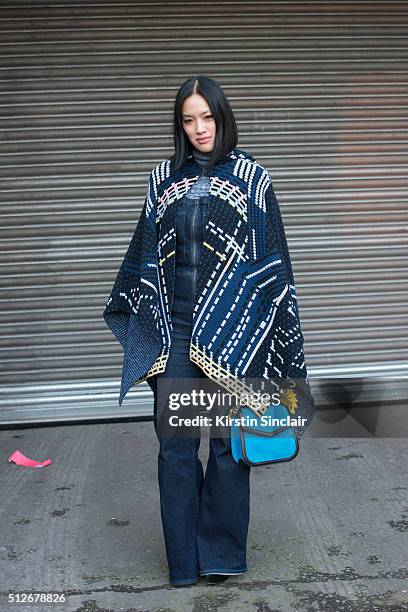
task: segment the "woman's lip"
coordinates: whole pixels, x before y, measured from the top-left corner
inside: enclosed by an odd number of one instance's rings
[[[197,139],[197,143],[198,142],[201,144],[206,142],[211,139],[209,138],[211,137],[208,137],[204,139]]]

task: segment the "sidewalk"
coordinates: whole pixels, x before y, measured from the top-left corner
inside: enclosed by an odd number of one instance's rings
[[[304,437],[298,457],[291,462],[251,469],[251,518],[248,541],[248,572],[217,585],[208,585],[203,581],[192,587],[177,589],[169,585],[161,523],[157,477],[157,443],[152,422],[133,422],[44,427],[0,431],[2,512],[0,542],[1,610],[45,610],[224,611],[348,610],[353,611],[408,610],[408,514],[407,439],[325,438]],[[49,593],[64,590],[67,598],[66,604],[33,606],[7,604],[7,592],[24,590]],[[9,455],[16,449],[37,460],[53,459],[53,465],[36,469],[20,467],[7,462]],[[205,463],[207,455],[208,438],[204,431],[200,454]]]

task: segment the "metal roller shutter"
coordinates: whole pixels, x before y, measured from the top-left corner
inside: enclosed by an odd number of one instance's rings
[[[407,2],[220,2],[203,5],[186,2],[64,2],[43,0],[38,6],[18,0],[0,7],[1,167],[1,370],[0,423],[33,422],[151,413],[151,390],[145,382],[134,389],[119,408],[118,397],[123,352],[101,319],[104,304],[135,227],[144,198],[148,172],[171,152],[172,105],[178,86],[192,74],[205,73],[220,81],[230,99],[239,125],[241,147],[248,150],[270,169],[285,225],[296,278],[308,366],[313,381],[329,376],[399,375],[402,395],[406,392],[407,356],[407,186]]]

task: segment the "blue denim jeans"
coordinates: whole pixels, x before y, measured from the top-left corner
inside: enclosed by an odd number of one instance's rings
[[[186,197],[180,202],[177,231],[176,274],[172,312],[173,334],[169,357],[165,371],[147,380],[154,393],[154,425],[160,446],[158,456],[158,475],[162,521],[170,583],[174,585],[194,584],[199,576],[212,573],[241,574],[247,570],[246,557],[246,546],[250,512],[250,467],[242,463],[236,463],[232,456],[230,437],[209,437],[209,456],[205,474],[198,453],[201,439],[199,434],[186,437],[163,437],[158,434],[157,420],[158,416],[157,387],[163,379],[195,379],[194,386],[198,380],[206,377],[202,370],[189,360],[189,346],[192,329],[192,314],[197,267],[200,256],[202,238],[206,220],[207,197],[190,200]],[[169,407],[165,402],[160,409],[165,412]]]

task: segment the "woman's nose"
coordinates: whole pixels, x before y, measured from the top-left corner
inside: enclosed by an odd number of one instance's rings
[[[196,132],[199,134],[205,131],[205,127],[203,123],[200,121],[197,122]]]

